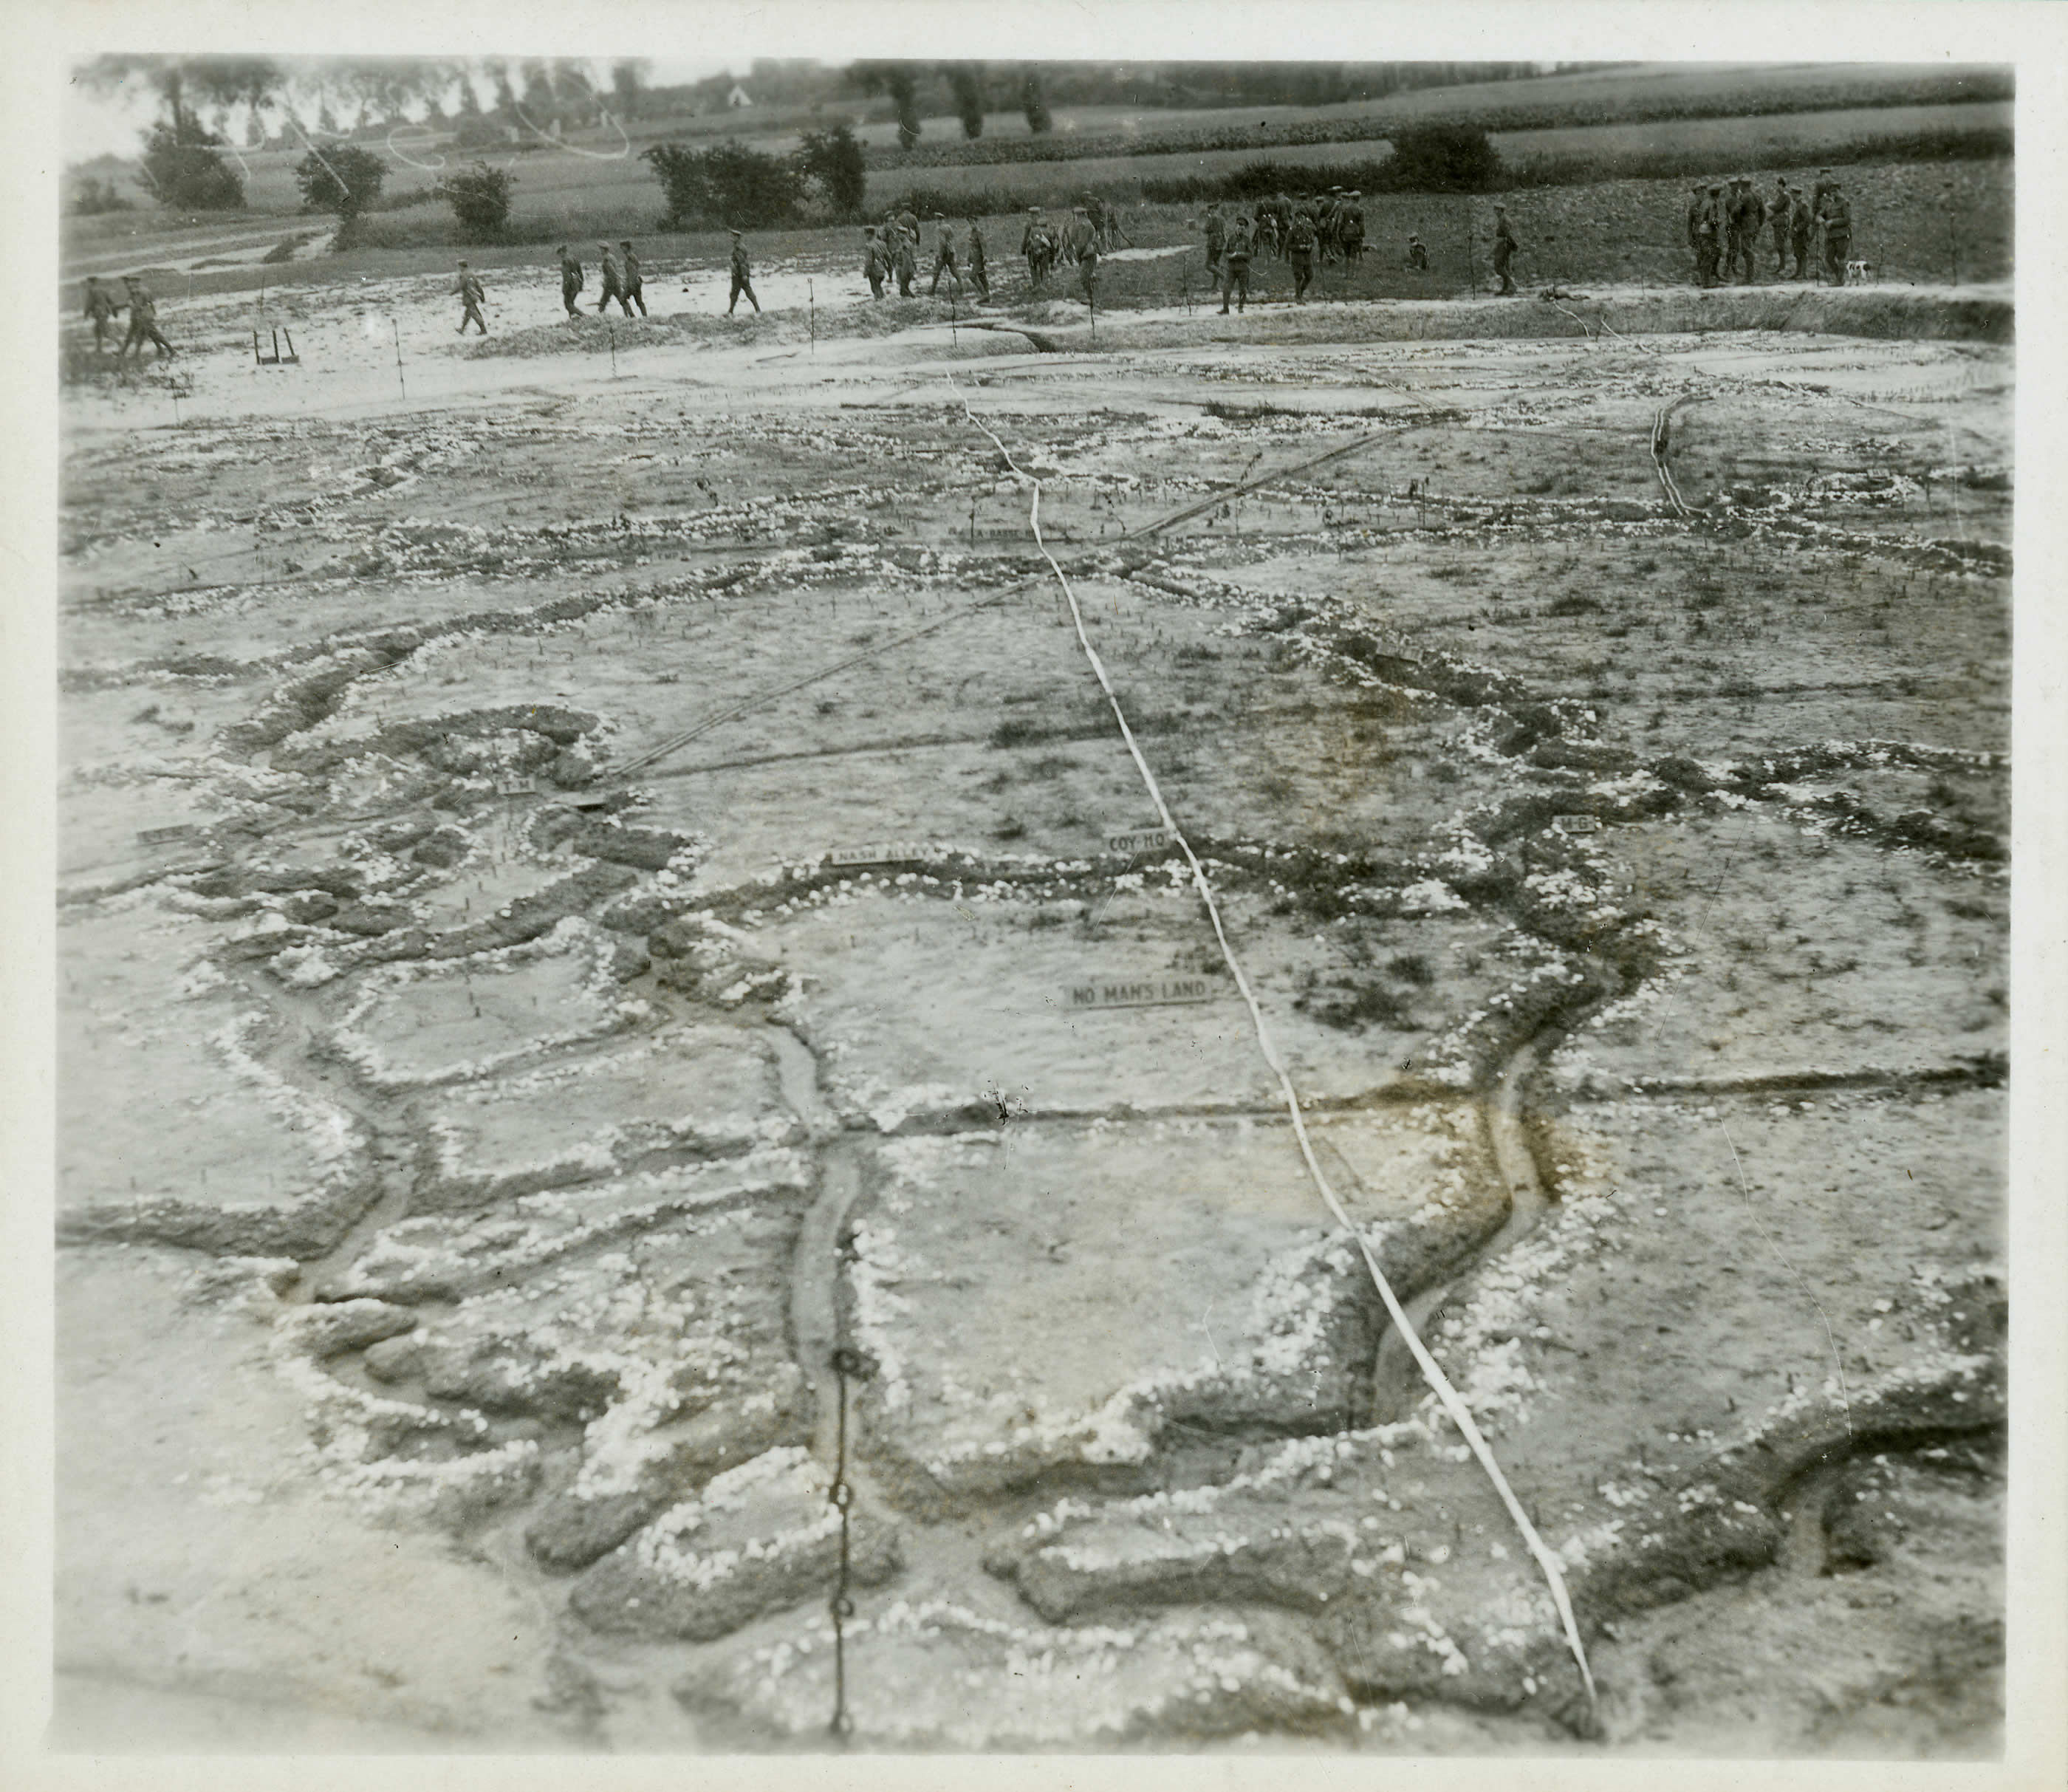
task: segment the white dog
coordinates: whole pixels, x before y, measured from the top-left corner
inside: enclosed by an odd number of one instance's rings
[[[1872,263],[1863,260],[1849,261],[1846,265],[1846,278],[1849,283],[1858,283],[1871,279],[1872,273]]]

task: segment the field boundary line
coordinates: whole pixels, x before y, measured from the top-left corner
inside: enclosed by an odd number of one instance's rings
[[[1029,521],[1037,547],[1064,590],[1080,644],[1112,709],[1118,728],[1158,813],[1187,861],[1224,959],[1247,1007],[1260,1049],[1278,1081],[1305,1167],[1329,1212],[1357,1245],[1392,1323],[1411,1352],[1422,1374],[1486,1472],[1547,1582],[1570,1651],[1579,1668],[1590,1704],[1598,1703],[1597,1691],[1558,1559],[1543,1539],[1517,1498],[1463,1400],[1435,1361],[1412,1324],[1363,1233],[1349,1216],[1321,1167],[1304,1122],[1297,1092],[1273,1041],[1262,1009],[1227,936],[1216,899],[1203,866],[1173,815],[1138,743],[1103,665],[1089,637],[1073,588],[1041,536],[1039,522],[1041,482],[1016,466],[1002,439],[977,417],[949,373],[945,377],[971,423],[993,442],[1013,476],[1033,488]]]

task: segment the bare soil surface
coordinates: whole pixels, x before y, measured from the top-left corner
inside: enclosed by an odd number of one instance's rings
[[[1986,1755],[2001,1722],[2010,350],[1893,333],[1929,305],[1858,295],[1826,329],[1775,327],[1755,294],[1645,325],[1597,302],[1549,336],[1472,306],[1353,307],[1233,328],[1175,311],[976,331],[915,308],[800,316],[806,271],[768,270],[768,317],[553,325],[459,345],[429,278],[292,295],[301,366],[253,367],[238,301],[184,308],[193,356],[67,400],[61,701],[59,1650],[63,1736],[95,1748],[242,1737],[294,1747],[778,1748],[828,1742],[842,1460],[853,1489],[841,1674],[857,1747],[1315,1747],[1364,1751]],[[1540,1571],[1318,1200],[1206,916],[1093,682],[1016,481],[969,410],[1041,482],[1043,527],[1285,1056],[1327,1173],[1561,1563],[1601,1692],[1588,1700]]]

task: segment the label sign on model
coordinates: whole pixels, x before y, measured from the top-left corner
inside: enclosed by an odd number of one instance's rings
[[[197,824],[185,823],[140,830],[137,837],[142,843],[149,845],[162,844],[193,837],[202,831]]]
[[[828,866],[861,866],[923,862],[931,856],[927,843],[911,841],[871,844],[827,850],[823,861]]]
[[[1105,847],[1109,853],[1130,855],[1174,847],[1175,837],[1168,829],[1157,829],[1111,834],[1106,837]]]
[[[1163,975],[1143,979],[1108,978],[1069,986],[1065,991],[1066,1005],[1073,1008],[1104,1008],[1202,1003],[1219,999],[1229,993],[1229,987],[1223,979],[1201,975],[1187,976]]]

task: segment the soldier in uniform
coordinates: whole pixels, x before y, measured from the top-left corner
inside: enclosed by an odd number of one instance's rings
[[[1238,214],[1225,242],[1223,259],[1221,315],[1228,315],[1230,295],[1236,296],[1238,310],[1245,311],[1254,242],[1252,224],[1246,215]]]
[[[85,288],[83,315],[92,323],[96,353],[104,353],[108,325],[121,310],[120,303],[97,275],[88,275]]]
[[[1209,203],[1204,222],[1207,269],[1211,278],[1218,273],[1226,233],[1226,224],[1220,214],[1219,202]]]
[[[1737,253],[1732,272],[1742,269],[1743,283],[1757,283],[1757,241],[1764,217],[1764,207],[1753,187],[1751,177],[1740,177],[1736,183],[1739,189],[1735,202]]]
[[[916,230],[907,231],[902,222],[893,229],[892,262],[899,290],[899,295],[908,299],[914,296],[913,287],[918,276],[918,239]]]
[[[1508,219],[1504,203],[1496,202],[1496,225],[1492,252],[1493,269],[1500,283],[1496,295],[1509,295],[1516,291],[1509,271],[1511,263],[1517,245]]]
[[[1811,207],[1813,217],[1821,216],[1823,212],[1825,200],[1833,185],[1830,168],[1820,168],[1811,192]]]
[[[1303,210],[1294,216],[1288,239],[1288,255],[1294,279],[1296,303],[1304,302],[1304,293],[1313,279],[1314,259],[1317,236],[1315,223]]]
[[[1344,260],[1353,269],[1360,263],[1365,247],[1365,222],[1361,202],[1361,189],[1354,189],[1348,194],[1339,218],[1340,242]]]
[[[862,271],[869,284],[873,299],[880,300],[884,294],[884,282],[889,269],[877,226],[865,227],[863,249]]]
[[[898,213],[896,222],[899,228],[910,238],[916,257],[919,239],[919,221],[915,213],[909,206]]]
[[[148,340],[168,358],[177,352],[157,327],[154,298],[137,277],[126,276],[124,279],[125,303],[130,322],[123,348],[118,351],[118,361],[133,348],[140,365],[143,344]]]
[[[1810,268],[1810,249],[1814,218],[1810,199],[1799,185],[1791,189],[1790,242],[1794,267],[1791,278],[1799,280],[1807,276]]]
[[[945,271],[951,279],[951,291],[959,297],[962,285],[955,243],[953,226],[943,214],[937,214],[935,222],[938,233],[930,295],[937,295],[939,280]]]
[[[1704,244],[1707,211],[1704,188],[1699,182],[1691,189],[1691,198],[1686,213],[1686,232],[1687,245],[1694,260],[1696,280],[1698,286],[1707,287],[1709,283]]]
[[[1775,195],[1767,204],[1766,216],[1770,225],[1776,258],[1776,274],[1777,278],[1784,274],[1787,259],[1792,205],[1789,185],[1785,177],[1778,177]]]
[[[463,333],[469,322],[474,324],[481,335],[487,334],[481,309],[485,294],[482,282],[470,271],[467,263],[462,259],[458,264],[457,295],[462,299],[463,311],[458,333]]]
[[[981,300],[987,302],[991,295],[986,263],[986,246],[978,218],[971,216],[966,222],[967,253],[967,264],[971,284]]]
[[[584,275],[580,263],[572,257],[566,246],[562,246],[558,252],[561,273],[564,304],[567,316],[572,318],[579,316],[577,300],[584,284]]]
[[[618,301],[624,315],[631,316],[629,306],[625,297],[621,269],[615,255],[608,242],[599,242],[600,271],[603,295],[596,309],[600,316],[614,298]]]
[[[1080,278],[1089,305],[1096,306],[1095,283],[1101,252],[1096,235],[1086,234],[1079,248],[1077,260]]]
[[[1407,245],[1406,266],[1409,270],[1415,271],[1427,271],[1429,267],[1427,250],[1417,234],[1411,233]]]
[[[1054,245],[1040,207],[1029,206],[1028,222],[1024,227],[1020,252],[1027,261],[1031,287],[1040,287],[1054,259]]]
[[[1826,274],[1832,284],[1842,286],[1845,283],[1846,264],[1850,255],[1851,226],[1850,208],[1838,182],[1829,183],[1818,217],[1824,230],[1824,259]]]
[[[1727,224],[1727,207],[1722,183],[1711,183],[1708,189],[1701,235],[1704,259],[1702,284],[1712,287],[1720,283],[1720,263]]]
[[[621,241],[623,293],[625,299],[637,303],[641,316],[647,316],[647,311],[643,297],[643,271],[630,240]]]
[[[739,297],[743,295],[748,298],[758,316],[761,308],[751,284],[751,269],[741,231],[735,228],[730,231],[731,240],[730,257],[731,292],[727,316],[733,315]]]

